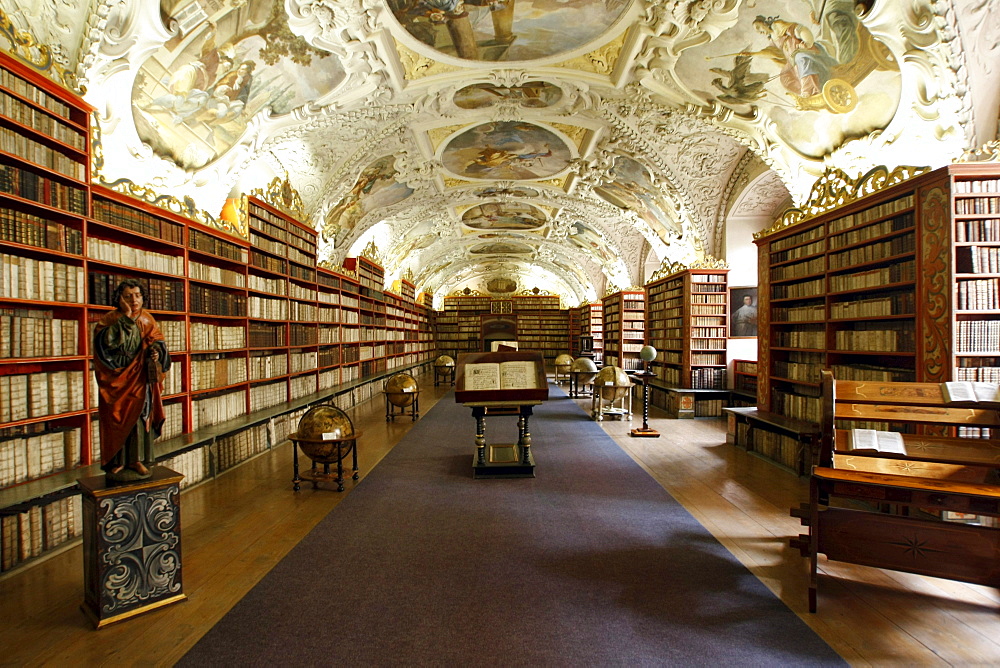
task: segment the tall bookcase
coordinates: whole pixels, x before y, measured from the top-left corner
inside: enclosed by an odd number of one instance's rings
[[[146,307],[159,323],[174,362],[164,384],[166,423],[157,445],[157,461],[183,473],[184,487],[219,473],[284,440],[311,403],[334,400],[345,408],[374,395],[391,369],[428,367],[435,350],[427,306],[416,304],[411,293],[389,298],[365,259],[358,276],[316,268],[316,233],[262,198],[248,197],[245,209],[249,238],[237,237],[90,181],[90,108],[79,99],[0,52],[0,352],[0,571],[10,570],[81,535],[77,478],[99,474],[100,448],[97,418],[97,387],[91,371],[93,326],[110,308],[110,296],[122,278],[138,278],[147,287]]]
[[[595,362],[599,365],[603,363],[604,350],[603,307],[602,303],[596,302],[595,303],[583,304],[578,308],[580,325],[580,336],[591,337]],[[579,356],[581,348],[575,347],[572,352],[575,357]]]
[[[726,389],[726,351],[728,320],[727,269],[684,269],[650,282],[646,287],[647,303],[646,340],[657,350],[657,357],[653,367],[657,377],[665,386],[694,389]]]
[[[1000,166],[988,164],[955,164],[908,178],[878,170],[854,182],[844,178],[839,191],[870,192],[877,183],[893,184],[837,208],[788,224],[798,216],[789,214],[757,240],[760,256],[760,345],[758,407],[771,413],[815,423],[819,418],[819,368],[832,368],[837,378],[858,380],[940,382],[956,379],[997,378],[1000,356],[1000,305],[998,298],[1000,239]]]
[[[41,479],[87,465],[93,456],[90,436],[87,327],[87,217],[90,212],[90,127],[92,110],[86,103],[0,52],[0,312],[0,503],[15,501],[2,491],[17,486],[44,491]],[[0,548],[0,570],[6,570],[80,535],[82,528],[79,501],[54,495],[34,506],[0,511],[4,544]],[[177,250],[164,253],[169,258],[177,255]]]
[[[639,354],[644,344],[645,310],[645,291],[625,290],[606,295],[602,301],[602,311],[604,355],[603,364],[617,366],[627,371],[642,370],[643,364]]]

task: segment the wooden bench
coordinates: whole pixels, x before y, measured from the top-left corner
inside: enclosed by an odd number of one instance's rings
[[[790,541],[792,546],[810,559],[809,610],[815,612],[817,604],[817,556],[824,553],[828,559],[991,586],[1000,586],[1000,528],[946,521],[949,512],[1000,518],[1000,487],[996,468],[1000,465],[1000,441],[957,438],[945,433],[957,426],[999,427],[997,405],[948,404],[939,384],[848,381],[836,381],[830,371],[822,371],[822,415],[818,464],[811,469],[809,502],[791,511],[810,531]],[[888,422],[913,426],[916,433],[903,435],[904,453],[856,452],[849,448],[849,431],[835,428],[835,419]],[[942,432],[928,437],[920,431]]]

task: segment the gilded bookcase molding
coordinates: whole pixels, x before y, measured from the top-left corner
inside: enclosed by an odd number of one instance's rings
[[[929,171],[929,167],[900,166],[890,171],[886,166],[878,166],[855,179],[850,177],[840,169],[830,168],[814,184],[806,204],[800,208],[791,208],[785,211],[771,227],[754,234],[754,239],[761,239],[839,207],[850,203]]]

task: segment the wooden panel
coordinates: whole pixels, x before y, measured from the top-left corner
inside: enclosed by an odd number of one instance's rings
[[[834,560],[1000,587],[1000,530],[924,521],[910,518],[833,508],[819,512],[819,552]]]

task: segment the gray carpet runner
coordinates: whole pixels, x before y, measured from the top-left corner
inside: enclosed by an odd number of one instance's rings
[[[483,666],[844,665],[834,651],[769,591],[559,389],[553,386],[550,400],[537,408],[531,421],[536,479],[473,480],[472,476],[475,424],[470,411],[447,394],[331,513],[193,647],[179,665]],[[515,418],[493,417],[486,422],[489,443],[516,441]]]

